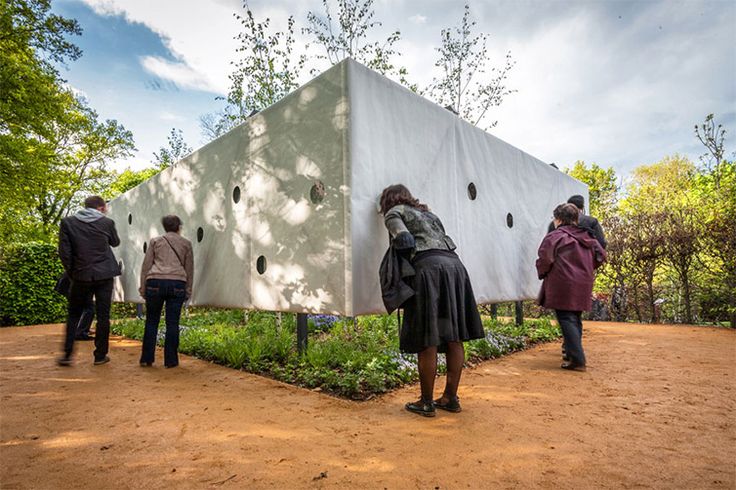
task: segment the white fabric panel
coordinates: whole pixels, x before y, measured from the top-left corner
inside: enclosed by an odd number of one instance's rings
[[[177,214],[184,220],[183,235],[194,243],[195,270],[192,304],[300,312],[317,312],[353,315],[383,312],[377,270],[389,239],[376,208],[381,190],[390,184],[404,183],[442,219],[470,273],[479,303],[534,298],[540,284],[534,272],[535,251],[545,232],[554,206],[573,194],[588,195],[584,185],[506,143],[460,120],[457,116],[351,60],[346,60],[198,151],[110,203],[110,216],[116,221],[123,244],[114,251],[123,264],[124,273],[116,283],[115,301],[142,301],[137,292],[144,243],[163,232],[159,219],[166,214]],[[310,188],[321,180],[327,193],[318,204],[310,200]],[[477,186],[477,200],[469,200],[467,188],[471,181]],[[261,255],[268,265],[262,275],[255,268]],[[234,186],[240,186],[241,198],[237,204],[232,198]],[[506,213],[513,214],[514,228],[506,227]],[[197,242],[197,228],[203,228],[203,241]]]
[[[346,309],[346,290],[351,291],[345,280],[349,266],[345,258],[351,240],[345,224],[348,189],[345,185],[346,150],[345,145],[349,106],[345,97],[344,66],[334,68],[165,171],[110,203],[110,217],[116,221],[122,242],[115,252],[124,265],[124,275],[117,281],[115,301],[142,301],[137,292],[144,242],[162,233],[160,218],[166,214],[178,214],[184,222],[183,235],[193,242],[195,266],[192,304],[288,311],[305,311],[343,313]],[[324,184],[326,196],[320,204],[310,202],[310,189],[318,179]],[[265,257],[267,266],[262,276],[255,269],[259,256]],[[236,204],[232,199],[235,185],[241,188],[241,200]],[[204,229],[203,241],[197,242],[197,227]],[[133,214],[133,224],[127,224],[128,213]]]
[[[554,207],[573,194],[588,195],[585,185],[495,137],[461,120],[457,116],[358,64],[349,60],[348,76],[351,98],[351,157],[353,185],[352,204],[354,315],[383,312],[377,271],[388,241],[381,216],[376,213],[376,203],[382,189],[391,184],[403,183],[441,218],[447,232],[459,246],[457,252],[468,269],[478,301],[482,303],[535,298],[539,287],[534,266],[538,246],[545,233]],[[467,188],[472,181],[477,187],[477,199],[469,200]],[[512,229],[506,226],[506,213],[512,213],[514,222]]]

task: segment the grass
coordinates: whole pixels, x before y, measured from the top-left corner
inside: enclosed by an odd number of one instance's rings
[[[352,399],[363,400],[418,380],[416,355],[400,354],[398,347],[398,327],[395,316],[381,315],[359,317],[354,323],[352,319],[321,316],[309,319],[309,346],[303,354],[297,353],[295,314],[282,314],[280,323],[275,312],[249,312],[246,320],[243,310],[196,309],[181,319],[180,352],[233,368],[244,370],[308,388],[317,388],[336,395]],[[468,365],[502,356],[525,348],[535,343],[553,340],[560,336],[558,328],[546,319],[529,319],[519,326],[501,321],[484,318],[486,337],[466,343],[465,356]],[[113,323],[112,329],[115,334],[139,340],[143,337],[144,324],[142,320],[129,319]],[[159,330],[159,343],[163,343],[163,323]],[[441,355],[439,371],[444,371],[444,359]]]

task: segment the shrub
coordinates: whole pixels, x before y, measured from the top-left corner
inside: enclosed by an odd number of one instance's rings
[[[65,320],[67,300],[54,291],[54,286],[63,272],[63,268],[58,258],[56,247],[48,243],[33,242],[22,244],[15,244],[4,247],[0,251],[0,321],[2,325],[27,325],[58,322]]]

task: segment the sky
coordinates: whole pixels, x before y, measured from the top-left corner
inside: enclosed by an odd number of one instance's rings
[[[602,0],[470,0],[475,32],[488,33],[489,66],[501,66],[508,51],[515,63],[506,85],[514,90],[491,115],[499,124],[489,132],[543,161],[567,168],[578,159],[612,168],[623,179],[636,167],[658,161],[668,155],[681,154],[696,162],[705,151],[694,135],[693,128],[711,112],[726,131],[726,149],[729,156],[736,150],[736,2],[729,0],[606,1]],[[234,13],[244,13],[240,0],[54,0],[52,11],[78,20],[84,33],[73,41],[84,51],[83,57],[62,67],[62,76],[105,119],[116,119],[133,132],[137,150],[133,158],[113,163],[115,170],[147,168],[173,128],[182,129],[185,141],[195,149],[205,144],[198,121],[201,116],[224,108],[220,97],[226,94],[238,43],[239,23]],[[375,39],[384,39],[391,31],[401,30],[400,64],[407,67],[411,80],[425,87],[438,73],[434,67],[442,29],[459,24],[465,4],[459,0],[375,0],[375,18],[384,24],[375,31]],[[300,49],[308,41],[298,28],[305,26],[308,11],[322,12],[321,0],[249,0],[249,4],[258,21],[270,17],[274,30],[283,30],[290,15],[295,18]],[[306,53],[312,57],[317,52],[314,47]]]

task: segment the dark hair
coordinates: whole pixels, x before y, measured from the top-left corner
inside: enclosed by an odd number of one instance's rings
[[[417,199],[413,197],[408,188],[401,184],[396,184],[385,188],[382,192],[380,200],[380,212],[385,215],[392,207],[401,204],[409,205],[422,211],[428,211],[429,209],[427,205],[423,204]]]
[[[585,201],[583,196],[579,195],[573,195],[568,199],[567,203],[570,203],[575,205],[578,209],[583,210],[584,210],[584,205]]]
[[[163,217],[161,221],[165,231],[168,232],[178,232],[181,225],[181,221],[179,217],[175,215],[168,215]]]
[[[86,198],[84,202],[85,208],[92,208],[97,209],[106,205],[106,201],[102,197],[95,195]]]
[[[579,211],[576,205],[569,203],[565,203],[557,206],[554,211],[554,218],[561,221],[561,225],[573,225],[578,223]]]

